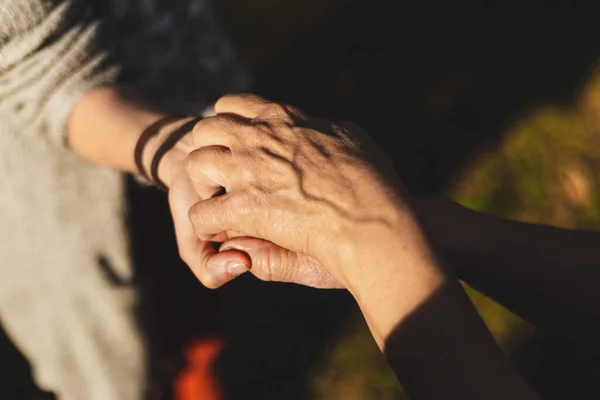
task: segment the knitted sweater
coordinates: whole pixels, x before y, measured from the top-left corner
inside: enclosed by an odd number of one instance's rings
[[[139,376],[144,362],[139,338],[131,317],[135,299],[135,289],[110,286],[98,265],[99,258],[107,259],[118,274],[126,281],[132,273],[124,214],[125,205],[123,176],[117,172],[90,164],[68,149],[65,139],[67,119],[76,102],[93,87],[111,82],[116,71],[100,68],[103,55],[90,53],[88,46],[98,27],[96,22],[68,25],[72,27],[56,35],[66,22],[68,1],[56,7],[46,0],[0,0],[0,270],[0,318],[8,333],[33,364],[33,371],[39,385],[60,391],[61,385],[77,385],[82,391],[71,390],[69,398],[103,399],[136,398],[135,389],[116,392],[112,383],[132,374]],[[79,376],[61,377],[66,370],[75,371]],[[83,391],[93,381],[96,394]]]

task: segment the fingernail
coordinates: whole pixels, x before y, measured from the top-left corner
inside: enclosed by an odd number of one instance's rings
[[[230,262],[226,264],[225,268],[227,273],[232,276],[238,276],[248,271],[249,269],[247,266],[242,263],[238,262]]]
[[[236,250],[234,249],[233,248],[233,247],[227,244],[223,244],[223,246],[222,244],[218,251],[221,252],[222,252],[229,250],[233,250],[231,249]]]

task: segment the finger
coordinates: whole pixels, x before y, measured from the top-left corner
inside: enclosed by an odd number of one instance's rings
[[[271,102],[265,105],[262,110],[252,121],[254,124],[263,122],[267,124],[277,122],[281,122],[292,125],[304,125],[304,123],[308,118],[307,114],[297,107],[282,103]]]
[[[241,237],[239,238],[231,239],[223,243],[218,252],[228,252],[235,249],[247,253],[251,261],[251,273],[260,279],[265,281],[286,282],[294,282],[299,268],[298,254],[282,248],[271,242],[256,238],[250,237]]]
[[[296,283],[318,288],[326,288],[341,287],[337,281],[323,269],[318,261],[311,257],[285,249],[271,242],[251,237],[240,237],[225,241],[218,251],[227,253],[232,250],[238,250],[247,253],[251,261],[250,272],[261,280],[269,281]]]
[[[216,103],[214,109],[217,114],[235,114],[251,120],[257,117],[263,110],[265,106],[272,103],[258,95],[245,93],[241,94],[226,95],[220,98]]]
[[[196,190],[201,196],[204,199],[212,197],[223,188],[229,188],[231,183],[231,178],[235,176],[235,166],[231,152],[228,148],[219,146],[207,146],[195,150],[188,155],[186,162],[186,169]]]
[[[210,239],[211,242],[222,243],[227,241],[230,239],[238,237],[244,237],[248,235],[233,231],[225,231],[227,232],[222,232],[215,235]]]
[[[356,146],[360,144],[366,144],[372,142],[372,140],[360,126],[351,121],[335,121],[332,125],[335,135],[346,142],[351,142],[350,145]]]
[[[267,122],[275,120],[281,120],[288,123],[296,123],[307,119],[306,114],[298,108],[293,106],[268,100],[260,96],[253,94],[238,94],[234,95],[227,95],[218,100],[215,106],[215,111],[219,114],[232,114],[241,116],[255,123],[263,121]]]
[[[238,147],[240,142],[239,137],[243,128],[249,124],[249,122],[232,115],[218,115],[212,117],[206,118],[199,121],[194,127],[192,133],[192,137],[196,148],[208,146],[221,146],[229,148]]]
[[[198,202],[189,209],[188,216],[196,236],[203,240],[208,240],[218,234],[229,231],[240,231],[239,227],[242,225],[247,214],[247,210],[240,206],[236,209],[231,192],[226,194]],[[236,227],[234,227],[234,220]]]
[[[225,193],[225,188],[218,183],[202,174],[197,171],[189,172],[194,169],[190,166],[187,166],[188,174],[190,177],[194,188],[199,197],[198,201],[205,200]],[[240,236],[244,236],[233,232],[222,232],[208,239],[212,242],[221,243],[233,237]],[[216,146],[212,146],[201,149],[223,150],[224,151],[228,149]],[[193,159],[198,153],[193,152],[189,154]],[[192,161],[188,160],[188,164]]]
[[[248,255],[236,250],[220,252],[208,258],[205,267],[201,270],[202,277],[201,281],[207,288],[217,288],[250,270],[251,261]]]
[[[245,253],[237,251],[231,251],[224,253],[217,253],[211,242],[199,240],[196,236],[188,218],[188,212],[191,206],[199,200],[187,175],[181,173],[175,180],[169,192],[169,200],[177,241],[180,256],[204,286],[215,289],[234,277],[230,271],[240,271],[244,269],[238,266],[233,269],[233,265],[241,264],[246,266],[250,266],[250,261]],[[227,265],[225,270],[214,271],[208,268],[208,263],[213,257],[223,265]]]

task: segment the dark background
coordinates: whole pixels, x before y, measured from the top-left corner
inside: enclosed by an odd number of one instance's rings
[[[442,194],[480,149],[495,146],[507,126],[539,103],[571,104],[594,69],[599,55],[600,26],[595,9],[556,8],[540,2],[522,2],[500,8],[485,8],[460,2],[444,6],[417,6],[409,2],[359,1],[225,0],[218,3],[220,16],[255,78],[255,90],[266,97],[298,105],[310,113],[338,119],[352,119],[368,131],[393,159],[398,171],[409,189],[418,194]],[[228,399],[305,399],[308,395],[308,379],[320,359],[349,330],[347,321],[358,313],[349,295],[338,291],[318,291],[290,285],[264,284],[247,275],[213,293],[202,288],[176,256],[168,214],[163,196],[130,185],[132,204],[131,224],[134,231],[144,232],[135,247],[143,292],[140,316],[151,341],[152,397],[169,398],[169,383],[182,365],[182,348],[192,340],[217,332],[225,338],[225,348],[215,368]],[[596,365],[569,340],[539,332],[514,354],[525,375],[548,398],[589,398]],[[0,340],[0,380],[7,399],[40,399],[27,377],[28,366],[5,337]],[[157,255],[146,250],[157,248],[166,250]]]

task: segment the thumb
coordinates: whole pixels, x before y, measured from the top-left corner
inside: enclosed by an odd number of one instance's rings
[[[337,288],[342,286],[325,270],[317,260],[309,256],[291,251],[266,240],[250,237],[236,237],[223,243],[218,252],[224,252],[235,250],[245,253],[249,256],[251,263],[250,272],[258,278],[264,281],[283,282],[294,283],[317,288]]]

